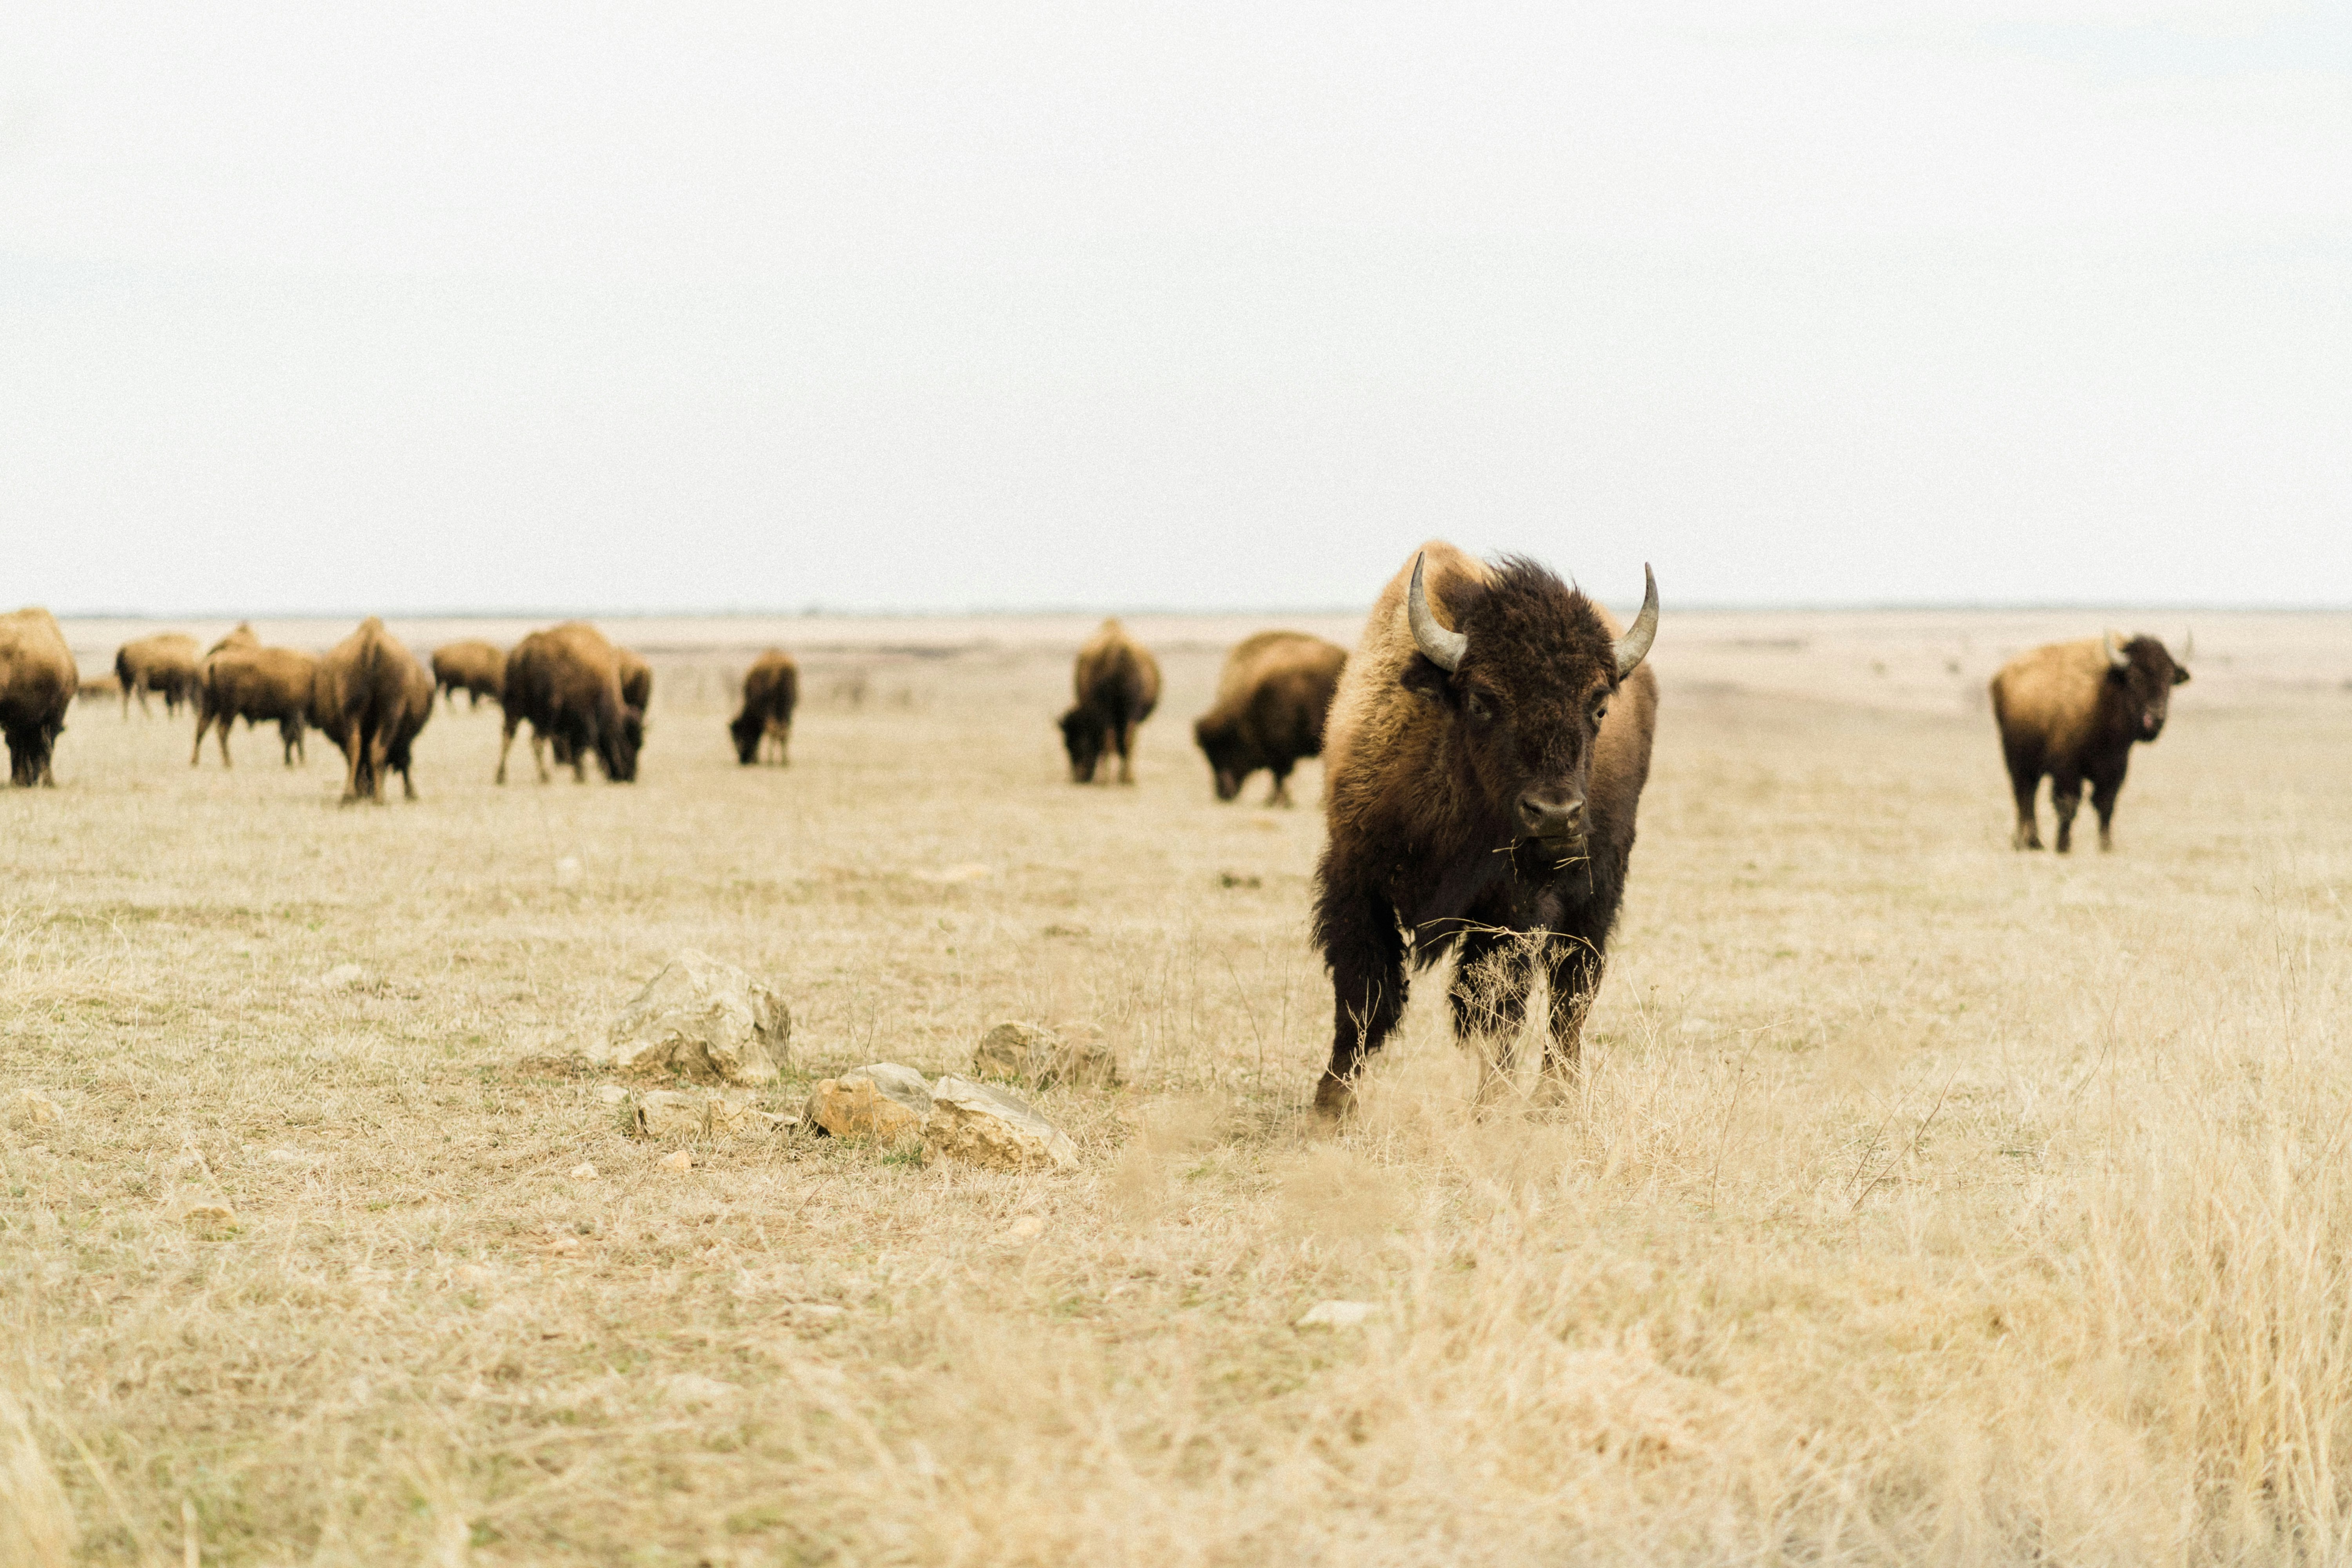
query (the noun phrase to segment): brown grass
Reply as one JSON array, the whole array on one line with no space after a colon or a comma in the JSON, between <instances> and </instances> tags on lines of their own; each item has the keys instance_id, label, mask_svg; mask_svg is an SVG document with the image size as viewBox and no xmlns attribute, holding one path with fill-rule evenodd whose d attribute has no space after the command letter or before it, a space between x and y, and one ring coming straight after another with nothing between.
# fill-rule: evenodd
<instances>
[{"instance_id":1,"label":"brown grass","mask_svg":"<svg viewBox=\"0 0 2352 1568\"><path fill-rule=\"evenodd\" d=\"M2111 857L2016 856L1983 718L1675 687L1668 692L1630 900L1573 1108L1468 1115L1475 1069L1445 1041L1432 975L1345 1137L1317 1139L1298 1116L1322 1051L1328 992L1302 933L1316 814L1215 805L1185 731L1214 679L1213 653L1176 650L1131 791L1063 784L1052 726L1067 666L1052 652L982 651L887 667L859 706L819 667L789 772L732 763L718 680L667 679L639 786L490 785L496 719L443 712L418 742L419 805L338 810L333 766L287 773L256 742L233 773L185 767L183 726L80 710L58 754L61 790L0 795L0 1563L315 1562L1035 1563L2333 1563L2352 1554L2352 1065L2346 1049L2352 717L2340 695L2182 692L2165 741L2137 757ZM879 1058L954 1069L987 1025L1013 1016L1100 1026L1125 1059L1129 1087L1041 1095L1086 1155L1075 1175L997 1175L837 1141L711 1143L681 1175L560 1064L672 950L698 945L776 983L795 1010L793 1082ZM1292 1328L1322 1298L1378 1303L1361 1329Z\"/></svg>"}]
</instances>

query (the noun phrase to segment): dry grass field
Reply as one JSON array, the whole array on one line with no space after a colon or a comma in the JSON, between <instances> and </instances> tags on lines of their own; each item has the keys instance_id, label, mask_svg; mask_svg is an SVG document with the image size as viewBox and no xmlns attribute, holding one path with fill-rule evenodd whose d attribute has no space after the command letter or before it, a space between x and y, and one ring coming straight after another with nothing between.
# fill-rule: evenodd
<instances>
[{"instance_id":1,"label":"dry grass field","mask_svg":"<svg viewBox=\"0 0 2352 1568\"><path fill-rule=\"evenodd\" d=\"M1474 1116L1433 974L1340 1135L1301 1116L1327 1041L1328 989L1303 932L1320 775L1306 769L1296 812L1214 804L1189 734L1232 626L1157 627L1170 683L1130 790L1068 785L1052 726L1082 627L882 627L811 657L791 769L737 767L725 738L725 679L769 628L631 631L662 670L641 783L493 786L495 714L443 711L417 742L418 804L339 809L332 748L288 773L268 733L238 731L236 770L187 766L190 724L79 708L58 752L58 790L0 793L0 1563L919 1563L986 1564L2329 1563L2352 1559L2352 640L2344 619L2212 617L2163 741L2136 753L2112 855L2018 856L1980 684L2006 647L2085 628L2068 617L1669 617L1655 655L1666 692L1631 889L1572 1107ZM1099 1026L1122 1058L1124 1086L1037 1096L1083 1152L1075 1173L1000 1175L884 1146L803 1136L708 1143L683 1173L635 1141L567 1055L681 946L739 963L789 999L795 1060L767 1104L794 1110L810 1078L879 1058L949 1071L1003 1018ZM1322 1299L1375 1303L1360 1328L1294 1327Z\"/></svg>"}]
</instances>

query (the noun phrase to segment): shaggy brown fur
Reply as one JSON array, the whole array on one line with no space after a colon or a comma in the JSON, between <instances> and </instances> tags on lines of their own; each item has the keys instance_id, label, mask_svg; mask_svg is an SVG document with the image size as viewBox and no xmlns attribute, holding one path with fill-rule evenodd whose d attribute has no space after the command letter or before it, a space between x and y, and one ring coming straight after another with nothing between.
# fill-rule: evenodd
<instances>
[{"instance_id":1,"label":"shaggy brown fur","mask_svg":"<svg viewBox=\"0 0 2352 1568\"><path fill-rule=\"evenodd\" d=\"M113 662L126 720L132 695L136 694L142 714L151 711L147 700L150 691L163 695L168 715L175 713L181 702L194 702L201 681L198 646L193 637L177 633L163 633L128 641L120 647Z\"/></svg>"},{"instance_id":2,"label":"shaggy brown fur","mask_svg":"<svg viewBox=\"0 0 2352 1568\"><path fill-rule=\"evenodd\" d=\"M12 784L54 786L53 756L55 744L79 685L79 668L57 621L46 608L29 607L0 617L0 731L9 754Z\"/></svg>"},{"instance_id":3,"label":"shaggy brown fur","mask_svg":"<svg viewBox=\"0 0 2352 1568\"><path fill-rule=\"evenodd\" d=\"M1118 758L1118 783L1134 783L1131 755L1136 731L1155 709L1160 688L1160 668L1150 653L1130 638L1117 619L1107 619L1077 655L1074 674L1075 705L1059 721L1075 783L1092 783L1105 751L1115 751Z\"/></svg>"},{"instance_id":4,"label":"shaggy brown fur","mask_svg":"<svg viewBox=\"0 0 2352 1568\"><path fill-rule=\"evenodd\" d=\"M1583 1019L1601 974L1603 952L1622 899L1655 721L1655 677L1643 666L1619 681L1613 648L1621 629L1607 611L1533 563L1508 557L1491 568L1439 541L1423 546L1433 612L1469 644L1451 676L1420 652L1405 613L1412 559L1383 591L1343 674L1326 731L1326 844L1313 922L1336 988L1333 1049L1315 1102L1328 1115L1346 1112L1360 1062L1382 1045L1404 1008L1408 973L1458 947L1459 962L1450 994L1456 1037L1484 1045L1492 1092L1496 1051L1517 1030L1537 966L1549 975L1550 1037L1544 1057L1546 1093L1557 1096L1576 1067ZM1528 818L1572 822L1573 835L1530 837Z\"/></svg>"},{"instance_id":5,"label":"shaggy brown fur","mask_svg":"<svg viewBox=\"0 0 2352 1568\"><path fill-rule=\"evenodd\" d=\"M299 756L307 761L304 735L313 700L318 660L309 654L290 649L261 647L248 626L242 626L209 651L200 668L201 679L195 703L198 720L190 765L198 764L206 731L216 726L222 765L232 766L227 740L234 721L241 717L250 725L271 721L278 725L285 765L291 767Z\"/></svg>"},{"instance_id":6,"label":"shaggy brown fur","mask_svg":"<svg viewBox=\"0 0 2352 1568\"><path fill-rule=\"evenodd\" d=\"M1220 802L1234 799L1250 773L1262 767L1269 770L1274 782L1267 805L1291 805L1286 781L1298 758L1321 754L1327 716L1347 657L1346 650L1321 638L1297 632L1270 631L1255 635L1235 647L1223 666L1215 705L1194 724L1196 742L1212 765L1213 788Z\"/></svg>"},{"instance_id":7,"label":"shaggy brown fur","mask_svg":"<svg viewBox=\"0 0 2352 1568\"><path fill-rule=\"evenodd\" d=\"M585 755L595 752L612 783L631 782L635 776L642 715L624 702L618 651L593 626L583 622L572 622L527 636L509 655L503 679L505 721L496 783L506 783L508 757L518 725L528 720L532 727L532 752L542 784L549 780L543 747L551 741L559 742L558 761L572 767L577 781L585 783Z\"/></svg>"},{"instance_id":8,"label":"shaggy brown fur","mask_svg":"<svg viewBox=\"0 0 2352 1568\"><path fill-rule=\"evenodd\" d=\"M2066 854L2084 782L2090 781L2102 851L2112 848L2111 824L2133 742L2156 741L2167 719L2171 689L2190 679L2158 639L2141 635L2117 644L2125 662L2119 668L2109 661L2105 637L2045 646L2021 656L2000 669L1990 684L1991 700L2016 806L2013 848L2041 850L2035 803L2041 778L2049 775L2057 826L2055 849Z\"/></svg>"},{"instance_id":9,"label":"shaggy brown fur","mask_svg":"<svg viewBox=\"0 0 2352 1568\"><path fill-rule=\"evenodd\" d=\"M434 652L430 660L436 690L445 692L453 710L457 695L462 690L469 694L469 707L477 709L484 696L496 702L500 700L506 653L495 645L480 639L467 639L442 646Z\"/></svg>"},{"instance_id":10,"label":"shaggy brown fur","mask_svg":"<svg viewBox=\"0 0 2352 1568\"><path fill-rule=\"evenodd\" d=\"M799 674L796 662L790 654L771 647L758 658L744 677L741 710L729 726L741 764L751 765L759 761L764 741L772 739L778 764L788 765L791 726L798 694Z\"/></svg>"},{"instance_id":11,"label":"shaggy brown fur","mask_svg":"<svg viewBox=\"0 0 2352 1568\"><path fill-rule=\"evenodd\" d=\"M261 646L260 639L248 622L241 622L209 648L205 655L206 659L227 649L241 647L257 647Z\"/></svg>"},{"instance_id":12,"label":"shaggy brown fur","mask_svg":"<svg viewBox=\"0 0 2352 1568\"><path fill-rule=\"evenodd\" d=\"M317 672L313 721L332 739L346 759L345 805L362 799L382 802L383 774L388 769L402 772L406 798L416 798L407 770L408 748L424 721L417 710L429 716L436 687L406 647L390 635L380 619L372 616L327 653Z\"/></svg>"}]
</instances>

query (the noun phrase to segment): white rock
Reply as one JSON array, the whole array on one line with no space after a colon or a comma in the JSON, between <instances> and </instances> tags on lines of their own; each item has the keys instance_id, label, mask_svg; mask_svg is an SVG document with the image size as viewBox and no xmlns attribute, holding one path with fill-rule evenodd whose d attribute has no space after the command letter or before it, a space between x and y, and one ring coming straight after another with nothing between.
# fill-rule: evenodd
<instances>
[{"instance_id":1,"label":"white rock","mask_svg":"<svg viewBox=\"0 0 2352 1568\"><path fill-rule=\"evenodd\" d=\"M1042 1234L1045 1228L1045 1222L1042 1217L1034 1215L1024 1215L1013 1219L1008 1226L1005 1233L1007 1240L1024 1241L1032 1239Z\"/></svg>"},{"instance_id":2,"label":"white rock","mask_svg":"<svg viewBox=\"0 0 2352 1568\"><path fill-rule=\"evenodd\" d=\"M695 1163L692 1153L686 1150L680 1150L664 1157L659 1163L664 1168L683 1172L690 1170Z\"/></svg>"},{"instance_id":3,"label":"white rock","mask_svg":"<svg viewBox=\"0 0 2352 1568\"><path fill-rule=\"evenodd\" d=\"M632 1113L636 1134L651 1139L704 1136L709 1130L710 1118L709 1107L700 1097L675 1091L653 1090L638 1095L634 1100Z\"/></svg>"},{"instance_id":4,"label":"white rock","mask_svg":"<svg viewBox=\"0 0 2352 1568\"><path fill-rule=\"evenodd\" d=\"M595 1180L599 1174L596 1168L592 1163L583 1163L572 1168L568 1173L569 1178L576 1180Z\"/></svg>"},{"instance_id":5,"label":"white rock","mask_svg":"<svg viewBox=\"0 0 2352 1568\"><path fill-rule=\"evenodd\" d=\"M950 1074L933 1084L931 1114L924 1129L927 1142L942 1154L1001 1169L1071 1168L1077 1164L1076 1150L1071 1140L1020 1099L1003 1090Z\"/></svg>"},{"instance_id":6,"label":"white rock","mask_svg":"<svg viewBox=\"0 0 2352 1568\"><path fill-rule=\"evenodd\" d=\"M1065 1083L1108 1088L1118 1081L1115 1058L1097 1035L1067 1040L1052 1029L1026 1022L1008 1021L990 1029L975 1048L972 1065L976 1075L1024 1082L1041 1089Z\"/></svg>"},{"instance_id":7,"label":"white rock","mask_svg":"<svg viewBox=\"0 0 2352 1568\"><path fill-rule=\"evenodd\" d=\"M756 1084L772 1081L787 1057L791 1018L781 997L738 969L694 950L685 950L656 975L611 1025L606 1061L618 1071L651 1076L675 1073L698 1081Z\"/></svg>"},{"instance_id":8,"label":"white rock","mask_svg":"<svg viewBox=\"0 0 2352 1568\"><path fill-rule=\"evenodd\" d=\"M35 1126L51 1125L59 1121L63 1115L54 1100L34 1089L26 1089L20 1091L15 1102L16 1116L20 1121Z\"/></svg>"},{"instance_id":9,"label":"white rock","mask_svg":"<svg viewBox=\"0 0 2352 1568\"><path fill-rule=\"evenodd\" d=\"M1297 1328L1323 1327L1337 1329L1360 1326L1378 1311L1377 1304L1339 1300L1328 1300L1315 1304L1296 1323Z\"/></svg>"},{"instance_id":10,"label":"white rock","mask_svg":"<svg viewBox=\"0 0 2352 1568\"><path fill-rule=\"evenodd\" d=\"M932 1088L920 1073L897 1063L873 1063L835 1078L814 1083L802 1118L835 1136L865 1136L893 1140L922 1131L933 1110Z\"/></svg>"}]
</instances>

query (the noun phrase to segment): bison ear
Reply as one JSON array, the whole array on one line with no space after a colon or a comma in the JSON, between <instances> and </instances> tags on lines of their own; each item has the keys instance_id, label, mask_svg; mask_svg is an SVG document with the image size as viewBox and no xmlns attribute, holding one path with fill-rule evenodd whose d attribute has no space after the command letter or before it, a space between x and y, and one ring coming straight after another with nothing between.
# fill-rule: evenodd
<instances>
[{"instance_id":1,"label":"bison ear","mask_svg":"<svg viewBox=\"0 0 2352 1568\"><path fill-rule=\"evenodd\" d=\"M2172 684L2177 686L2188 683L2190 679L2190 672L2186 668L2176 666L2172 679Z\"/></svg>"},{"instance_id":2,"label":"bison ear","mask_svg":"<svg viewBox=\"0 0 2352 1568\"><path fill-rule=\"evenodd\" d=\"M1400 673L1399 682L1404 689L1443 707L1453 707L1454 695L1449 674L1423 653L1415 652Z\"/></svg>"}]
</instances>

